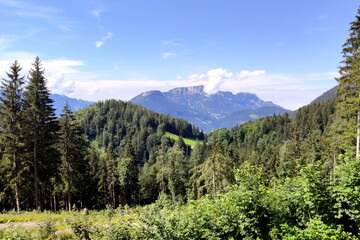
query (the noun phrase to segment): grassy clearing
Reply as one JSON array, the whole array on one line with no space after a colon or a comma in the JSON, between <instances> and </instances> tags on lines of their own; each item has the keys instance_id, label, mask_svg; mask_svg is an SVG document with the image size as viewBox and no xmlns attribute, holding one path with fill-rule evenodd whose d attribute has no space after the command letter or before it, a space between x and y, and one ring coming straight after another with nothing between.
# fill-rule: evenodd
<instances>
[{"instance_id":1,"label":"grassy clearing","mask_svg":"<svg viewBox=\"0 0 360 240\"><path fill-rule=\"evenodd\" d=\"M114 209L107 208L101 211L89 210L85 209L80 211L75 211L69 212L65 211L57 212L23 212L19 213L11 212L0 214L0 239L20 239L24 240L43 239L132 239L134 238L114 238L113 234L121 235L126 234L142 234L141 228L142 224L139 220L139 216L149 211L146 207L137 207L129 208L125 206ZM140 237L134 239L144 239ZM85 236L92 236L88 238Z\"/></svg>"},{"instance_id":2,"label":"grassy clearing","mask_svg":"<svg viewBox=\"0 0 360 240\"><path fill-rule=\"evenodd\" d=\"M57 213L49 212L39 212L33 211L31 212L22 212L18 213L14 212L10 212L2 214L0 214L0 223L5 223L26 222L40 222L49 219L52 221L61 221L65 219L67 219L71 217L72 213L68 212L61 212Z\"/></svg>"},{"instance_id":3,"label":"grassy clearing","mask_svg":"<svg viewBox=\"0 0 360 240\"><path fill-rule=\"evenodd\" d=\"M258 119L259 117L259 116L255 114L252 114L248 116L252 119Z\"/></svg>"},{"instance_id":4,"label":"grassy clearing","mask_svg":"<svg viewBox=\"0 0 360 240\"><path fill-rule=\"evenodd\" d=\"M194 139L187 138L183 138L184 141L186 145L188 145L192 147L193 147L198 144L201 143L202 143L202 141ZM169 132L166 132L165 135L170 138L175 140L179 139L179 136Z\"/></svg>"}]
</instances>

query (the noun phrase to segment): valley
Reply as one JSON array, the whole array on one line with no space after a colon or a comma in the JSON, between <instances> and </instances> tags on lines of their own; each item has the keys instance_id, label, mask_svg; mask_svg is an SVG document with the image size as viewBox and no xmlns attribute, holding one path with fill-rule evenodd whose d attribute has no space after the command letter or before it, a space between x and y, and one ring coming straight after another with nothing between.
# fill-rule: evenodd
<instances>
[{"instance_id":1,"label":"valley","mask_svg":"<svg viewBox=\"0 0 360 240\"><path fill-rule=\"evenodd\" d=\"M353 1L215 1L123 1L0 1L2 26L0 45L0 239L9 240L83 240L222 240L360 240L360 6L346 29L344 22L351 19L357 2ZM336 49L341 49L341 60L337 61ZM348 27L349 32L346 40L342 39ZM283 105L296 111L290 111L275 103ZM93 101L67 97L76 96Z\"/></svg>"}]
</instances>

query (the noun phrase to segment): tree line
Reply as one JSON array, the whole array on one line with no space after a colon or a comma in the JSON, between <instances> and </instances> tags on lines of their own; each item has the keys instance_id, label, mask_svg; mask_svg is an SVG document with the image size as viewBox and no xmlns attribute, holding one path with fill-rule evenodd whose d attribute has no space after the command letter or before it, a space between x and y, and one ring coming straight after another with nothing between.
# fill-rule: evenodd
<instances>
[{"instance_id":1,"label":"tree line","mask_svg":"<svg viewBox=\"0 0 360 240\"><path fill-rule=\"evenodd\" d=\"M244 177L251 175L254 168L262 170L258 174L261 184L245 185L252 191L260 186L271 191L272 187L285 185L289 187L303 181L306 189L317 185L320 178L326 182L323 189L312 189L320 192L307 192L309 200L317 202L310 207L319 206L314 215L327 216L316 198L317 193L321 199L329 187L333 189L339 180L344 186L331 193L339 196L325 197L335 201L340 222L358 229L357 215L350 215L348 211L357 211L357 206L350 208L347 198L354 199L353 195L346 195L358 186L354 172L345 173L359 160L359 77L360 19L359 14L351 25L350 36L343 48L344 61L340 71L338 98L324 102L311 104L298 110L294 117L287 114L268 117L236 127L230 130L220 129L206 135L186 121L155 113L128 102L112 100L101 101L74 114L66 105L59 120L55 116L40 60L36 59L30 72L27 85L20 73L21 68L17 62L12 65L2 86L3 93L0 106L1 126L0 210L15 209L19 210L44 209L56 210L78 208L103 209L107 207L116 208L121 205L134 205L165 201L180 204L207 197L215 201L219 195L227 193L233 184L245 183L233 172L240 168ZM181 137L197 138L200 143L193 147L186 145ZM176 141L166 137L166 131L181 136ZM317 179L311 178L314 166L320 170L315 173ZM261 204L262 208L269 202L259 197ZM297 191L286 190L287 196Z\"/></svg>"},{"instance_id":2,"label":"tree line","mask_svg":"<svg viewBox=\"0 0 360 240\"><path fill-rule=\"evenodd\" d=\"M27 79L20 74L22 69L17 60L13 63L2 82L1 88L2 92L0 100L0 124L1 128L0 143L1 164L0 173L0 210L58 210L65 209L70 210L74 207L81 208L101 209L110 206L115 208L121 204L127 204L132 205L152 201L154 197L145 196L151 194L141 189L140 179L144 179L145 174L141 174L142 167L155 152L160 151L162 137L168 142L162 146L173 146L176 142L165 137L165 132L169 132L186 137L202 140L205 136L202 132L184 120L154 113L142 107L126 102L111 100L100 102L74 115L69 106L65 105L59 117L55 116L52 99L47 87L41 60L37 57L30 70ZM182 149L181 156L190 152L190 147L186 146L181 137L178 146Z\"/></svg>"}]
</instances>

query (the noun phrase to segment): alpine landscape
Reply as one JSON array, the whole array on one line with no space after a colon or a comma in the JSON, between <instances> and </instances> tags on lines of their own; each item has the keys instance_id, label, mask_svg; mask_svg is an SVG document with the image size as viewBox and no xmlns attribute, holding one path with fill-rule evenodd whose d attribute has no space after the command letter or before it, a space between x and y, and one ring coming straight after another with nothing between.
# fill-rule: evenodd
<instances>
[{"instance_id":1,"label":"alpine landscape","mask_svg":"<svg viewBox=\"0 0 360 240\"><path fill-rule=\"evenodd\" d=\"M360 8L356 0L286 1L177 1L96 1L48 1L0 0L2 25L0 38L0 239L149 239L178 240L183 239L360 240Z\"/></svg>"}]
</instances>

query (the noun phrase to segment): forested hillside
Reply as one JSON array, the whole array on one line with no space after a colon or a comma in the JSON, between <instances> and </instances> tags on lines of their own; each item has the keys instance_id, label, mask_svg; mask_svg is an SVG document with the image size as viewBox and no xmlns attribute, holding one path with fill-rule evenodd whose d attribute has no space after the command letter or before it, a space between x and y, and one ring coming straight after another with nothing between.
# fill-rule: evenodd
<instances>
[{"instance_id":1,"label":"forested hillside","mask_svg":"<svg viewBox=\"0 0 360 240\"><path fill-rule=\"evenodd\" d=\"M186 121L155 113L132 103L110 100L97 103L74 114L66 103L60 118L56 119L40 59L36 57L29 74L29 81L25 83L19 63L14 62L2 83L1 114L0 211L47 210L56 211L82 209L86 217L70 224L77 239L101 239L105 236L118 239L342 239L360 239L360 87L359 75L360 51L360 8L355 22L351 23L350 36L343 46L343 60L338 81L337 98L313 103L299 109L294 118L286 114L267 117L235 127L231 130L220 129L205 135ZM88 210L105 210L110 220L117 210L125 217L121 222L94 226L88 223ZM189 138L198 143L192 146L185 144L183 137ZM133 208L133 215L125 215L123 209ZM10 232L0 231L1 238Z\"/></svg>"},{"instance_id":2,"label":"forested hillside","mask_svg":"<svg viewBox=\"0 0 360 240\"><path fill-rule=\"evenodd\" d=\"M138 204L155 200L158 196L160 185L164 191L172 192L179 191L185 196L185 187L179 188L172 185L181 178L181 184L185 183L189 168L187 160L192 147L185 145L182 136L201 142L205 135L187 121L156 113L131 103L112 100L97 103L76 113L76 119L68 104L65 104L60 118L56 118L50 93L47 88L41 61L38 57L30 71L29 82L25 82L25 77L21 75L21 66L15 61L2 84L1 113L1 145L0 210L54 210L80 208L100 209L109 206L116 207L122 204ZM171 171L179 171L172 164L179 164L176 162L166 161L162 158L172 155L182 160L184 176L176 176ZM143 169L147 163L153 161L157 169L153 169L156 179L148 177L149 172ZM180 137L176 141L166 136L167 132ZM162 156L161 168L168 173L160 173L160 160Z\"/></svg>"}]
</instances>

